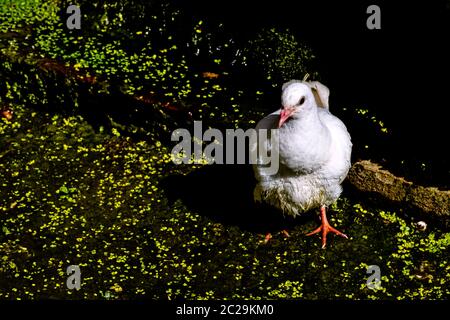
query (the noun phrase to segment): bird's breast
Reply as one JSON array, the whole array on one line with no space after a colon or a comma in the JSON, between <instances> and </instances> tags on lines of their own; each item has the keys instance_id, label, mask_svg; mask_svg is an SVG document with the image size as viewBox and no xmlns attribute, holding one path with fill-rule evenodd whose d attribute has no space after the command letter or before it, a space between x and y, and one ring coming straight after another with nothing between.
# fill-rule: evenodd
<instances>
[{"instance_id":1,"label":"bird's breast","mask_svg":"<svg viewBox=\"0 0 450 320\"><path fill-rule=\"evenodd\" d=\"M280 149L279 155L280 159L280 164L287 167L292 171L301 174L308 174L320 169L320 167L324 165L330 157L330 138L328 130L322 127L315 130L313 132L300 130L294 132L284 131L280 132L280 141L279 145Z\"/></svg>"}]
</instances>

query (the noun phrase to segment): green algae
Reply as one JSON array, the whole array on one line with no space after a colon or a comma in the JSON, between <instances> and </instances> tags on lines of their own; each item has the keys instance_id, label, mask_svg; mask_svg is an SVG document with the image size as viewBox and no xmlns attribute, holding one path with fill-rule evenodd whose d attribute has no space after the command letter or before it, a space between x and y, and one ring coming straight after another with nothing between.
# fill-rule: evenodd
<instances>
[{"instance_id":1,"label":"green algae","mask_svg":"<svg viewBox=\"0 0 450 320\"><path fill-rule=\"evenodd\" d=\"M278 87L279 83L283 83L292 79L302 79L307 74L312 78L316 78L319 76L312 67L315 57L311 49L304 45L298 42L295 36L288 30L279 30L275 28L270 28L262 31L252 40L246 50L248 57L249 63L256 63L260 65L264 77L269 80L273 87Z\"/></svg>"}]
</instances>

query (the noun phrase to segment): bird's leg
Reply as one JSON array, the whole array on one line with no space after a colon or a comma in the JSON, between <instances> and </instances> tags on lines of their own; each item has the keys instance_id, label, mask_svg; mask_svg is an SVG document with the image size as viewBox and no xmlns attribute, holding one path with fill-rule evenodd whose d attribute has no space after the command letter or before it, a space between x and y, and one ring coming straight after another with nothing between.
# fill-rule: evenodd
<instances>
[{"instance_id":1,"label":"bird's leg","mask_svg":"<svg viewBox=\"0 0 450 320\"><path fill-rule=\"evenodd\" d=\"M325 248L326 244L327 234L330 232L348 239L347 235L346 235L338 230L331 226L328 221L326 215L326 208L324 204L322 207L321 205L321 224L318 228L311 232L306 235L308 236L313 235L322 232L322 248Z\"/></svg>"}]
</instances>

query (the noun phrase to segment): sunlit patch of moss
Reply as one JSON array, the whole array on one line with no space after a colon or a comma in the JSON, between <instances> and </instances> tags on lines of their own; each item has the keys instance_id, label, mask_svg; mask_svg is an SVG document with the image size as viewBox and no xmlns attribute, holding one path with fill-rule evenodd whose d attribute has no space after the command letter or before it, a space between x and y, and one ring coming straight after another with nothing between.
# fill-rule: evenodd
<instances>
[{"instance_id":1,"label":"sunlit patch of moss","mask_svg":"<svg viewBox=\"0 0 450 320\"><path fill-rule=\"evenodd\" d=\"M311 50L306 46L299 43L295 36L288 30L280 30L273 28L262 30L244 51L248 57L248 63L255 63L261 66L265 77L275 88L281 83L293 79L302 79L307 74L316 79L317 75L311 68L311 64L315 57Z\"/></svg>"},{"instance_id":2,"label":"sunlit patch of moss","mask_svg":"<svg viewBox=\"0 0 450 320\"><path fill-rule=\"evenodd\" d=\"M20 32L23 27L27 25L28 21L35 21L41 25L50 24L57 19L57 6L50 1L33 0L21 1L13 1L9 0L4 2L0 7L0 15L2 18L0 21L0 33L13 32Z\"/></svg>"},{"instance_id":3,"label":"sunlit patch of moss","mask_svg":"<svg viewBox=\"0 0 450 320\"><path fill-rule=\"evenodd\" d=\"M268 288L269 293L269 297L281 299L295 299L302 298L303 296L302 291L303 283L301 283L297 281L292 281L288 280L284 282L279 284L277 288L274 289Z\"/></svg>"},{"instance_id":4,"label":"sunlit patch of moss","mask_svg":"<svg viewBox=\"0 0 450 320\"><path fill-rule=\"evenodd\" d=\"M248 119L239 113L239 103L233 103L231 111L227 100L241 97L243 92L235 90L224 84L224 80L219 76L209 81L192 72L192 68L188 59L189 51L181 50L177 43L189 43L190 50L200 51L204 58L222 66L230 63L240 49L233 45L233 39L225 37L226 46L217 42L217 36L225 33L218 32L201 21L191 26L195 30L201 28L202 34L194 33L191 38L181 38L170 29L171 24L178 23L180 12L163 4L150 19L144 19L146 25L133 32L141 38L130 46L130 34L121 33L123 28L133 24L124 13L126 7L129 15L144 4L124 5L105 4L103 13L94 5L89 2L83 3L84 7L92 9L92 16L99 14L117 17L107 23L102 19L99 28L86 27L77 33L66 32L62 20L57 14L59 9L56 2L46 0L44 5L52 8L46 15L46 23L42 23L33 14L34 7L21 7L26 13L17 15L17 28L29 26L27 41L15 40L2 41L6 44L0 50L14 62L4 61L0 64L0 71L6 74L8 80L4 82L6 93L5 97L10 101L19 102L23 105L60 105L67 109L79 106L80 84L69 77L59 75L54 70L64 70L58 63L83 73L78 76L78 80L93 76L101 81L87 89L89 93L106 94L118 89L128 95L139 95L154 91L175 103L182 101L192 108L191 112L200 114L200 120L205 112L210 123L228 123L234 126L248 126ZM35 66L40 57L56 59L43 64ZM167 41L162 41L163 45L158 45L162 32L166 32ZM2 5L1 10L8 11L17 7ZM168 20L168 24L162 27L158 19ZM156 26L160 31L155 33ZM216 27L222 29L223 24ZM229 74L224 71L221 75ZM29 52L31 46L33 51Z\"/></svg>"}]
</instances>

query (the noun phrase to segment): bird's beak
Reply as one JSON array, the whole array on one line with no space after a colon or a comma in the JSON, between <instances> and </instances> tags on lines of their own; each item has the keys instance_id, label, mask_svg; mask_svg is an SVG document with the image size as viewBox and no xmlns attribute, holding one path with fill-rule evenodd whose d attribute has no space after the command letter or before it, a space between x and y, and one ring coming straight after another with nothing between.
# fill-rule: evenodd
<instances>
[{"instance_id":1,"label":"bird's beak","mask_svg":"<svg viewBox=\"0 0 450 320\"><path fill-rule=\"evenodd\" d=\"M294 113L295 109L295 108L290 107L292 108L285 108L281 109L279 121L278 126L279 129L287 119Z\"/></svg>"}]
</instances>

